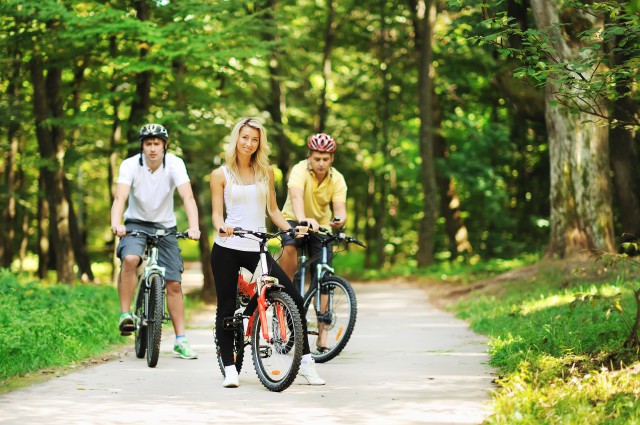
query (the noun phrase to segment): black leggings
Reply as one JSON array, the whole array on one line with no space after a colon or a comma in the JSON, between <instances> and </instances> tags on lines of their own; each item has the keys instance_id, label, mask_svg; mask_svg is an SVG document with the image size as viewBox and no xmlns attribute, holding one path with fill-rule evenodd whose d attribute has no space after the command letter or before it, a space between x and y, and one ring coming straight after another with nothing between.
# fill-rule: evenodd
<instances>
[{"instance_id":1,"label":"black leggings","mask_svg":"<svg viewBox=\"0 0 640 425\"><path fill-rule=\"evenodd\" d=\"M215 283L218 303L215 322L215 334L219 344L224 365L229 366L234 364L233 353L233 332L223 329L223 318L234 315L236 307L237 283L240 266L253 272L256 268L260 259L258 252L250 252L231 249L214 244L211 254L211 262ZM296 304L302 318L303 332L303 355L310 352L307 336L307 326L304 317L303 299L286 274L268 252L267 255L269 275L277 278L284 287L284 292L291 296ZM254 296L245 309L246 314L251 315L257 306L256 296Z\"/></svg>"}]
</instances>

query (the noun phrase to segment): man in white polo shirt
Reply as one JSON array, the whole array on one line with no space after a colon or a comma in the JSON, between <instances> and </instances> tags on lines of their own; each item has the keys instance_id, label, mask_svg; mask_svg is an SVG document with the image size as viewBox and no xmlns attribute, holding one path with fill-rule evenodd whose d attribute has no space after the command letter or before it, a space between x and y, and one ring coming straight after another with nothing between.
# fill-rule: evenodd
<instances>
[{"instance_id":1,"label":"man in white polo shirt","mask_svg":"<svg viewBox=\"0 0 640 425\"><path fill-rule=\"evenodd\" d=\"M141 262L146 242L146 238L126 236L126 230L141 230L155 234L157 229L176 231L176 220L174 212L174 193L176 188L183 201L189 225L186 232L190 239L198 240L200 236L197 207L193 194L186 168L183 160L166 151L169 134L163 126L156 124L147 124L141 128L139 135L141 146L140 154L124 160L120 167L113 205L111 211L111 229L120 239L116 252L122 263L118 284L121 311L119 325L121 335L126 336L131 334L134 330L133 318L129 310L137 282L136 270ZM185 336L184 307L181 285L181 277L184 267L176 236L162 238L159 245L159 265L165 268L167 303L176 336L173 353L183 358L194 359L197 355L190 346ZM128 207L125 212L125 204L128 199Z\"/></svg>"}]
</instances>

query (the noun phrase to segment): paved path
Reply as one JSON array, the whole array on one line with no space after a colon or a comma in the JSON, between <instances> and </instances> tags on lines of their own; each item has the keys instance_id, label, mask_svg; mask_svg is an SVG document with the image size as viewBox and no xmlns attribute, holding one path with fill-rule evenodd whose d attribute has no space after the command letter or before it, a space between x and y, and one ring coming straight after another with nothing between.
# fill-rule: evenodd
<instances>
[{"instance_id":1,"label":"paved path","mask_svg":"<svg viewBox=\"0 0 640 425\"><path fill-rule=\"evenodd\" d=\"M304 379L298 378L290 388L281 393L271 393L260 384L250 361L241 373L239 389L224 389L216 361L211 326L215 308L210 308L194 316L187 333L192 345L199 353L198 360L184 360L170 356L173 335L168 334L163 340L158 367L150 368L133 354L133 346L117 359L0 396L0 424L145 424L161 422L171 424L242 424L246 423L311 424L479 424L490 412L493 371L487 366L486 339L469 331L466 323L432 307L422 289L402 284L356 284L359 312L354 335L342 354L330 362L317 365L318 371L328 384L320 387L304 385Z\"/></svg>"}]
</instances>

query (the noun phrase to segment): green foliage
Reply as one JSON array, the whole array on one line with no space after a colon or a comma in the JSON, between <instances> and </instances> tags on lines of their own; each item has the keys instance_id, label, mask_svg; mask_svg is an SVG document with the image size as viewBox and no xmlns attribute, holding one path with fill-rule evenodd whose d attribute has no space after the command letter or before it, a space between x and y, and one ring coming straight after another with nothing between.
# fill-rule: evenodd
<instances>
[{"instance_id":1,"label":"green foliage","mask_svg":"<svg viewBox=\"0 0 640 425\"><path fill-rule=\"evenodd\" d=\"M571 276L559 268L542 263L539 272L530 278L494 287L480 295L475 294L455 307L460 317L470 320L474 330L488 335L490 339L491 364L499 369L499 388L495 398L494 412L487 422L499 424L516 423L560 423L564 424L633 423L640 421L640 409L636 408L637 390L640 381L634 372L639 366L636 350L628 350L624 345L627 335L626 325L620 315L608 314L609 306L598 302L620 294L620 302L624 310L635 305L631 289L609 270L577 269ZM574 301L578 298L594 300L594 304Z\"/></svg>"},{"instance_id":2,"label":"green foliage","mask_svg":"<svg viewBox=\"0 0 640 425\"><path fill-rule=\"evenodd\" d=\"M607 110L601 107L603 99L611 101L627 97L637 105L640 99L635 83L639 77L638 59L640 52L640 22L634 12L638 2L618 1L602 1L598 2L571 0L559 14L559 22L546 28L525 28L498 5L492 9L493 17L484 21L487 33L474 37L479 44L492 44L502 56L515 58L522 64L514 73L514 77L528 79L541 87L547 87L553 92L556 102L575 112L584 112L593 115L595 119L605 119L615 125L627 125L640 126L637 115L631 111L624 120L612 118ZM577 55L569 56L567 45L577 46L581 49Z\"/></svg>"},{"instance_id":3,"label":"green foliage","mask_svg":"<svg viewBox=\"0 0 640 425\"><path fill-rule=\"evenodd\" d=\"M0 321L3 325L0 329L0 380L33 372L41 369L72 364L103 352L122 341L116 327L119 308L117 291L112 286L79 285L74 287L67 285L49 285L33 281L23 282L5 269L0 269L0 303L3 307L0 311Z\"/></svg>"},{"instance_id":4,"label":"green foliage","mask_svg":"<svg viewBox=\"0 0 640 425\"><path fill-rule=\"evenodd\" d=\"M263 120L269 132L273 164L290 164L304 158L306 137L317 130L320 96L326 95L328 113L324 129L340 142L335 165L346 177L349 187L349 228L369 245L370 258L380 247L388 258L370 265L412 271L404 266L415 258L419 227L425 204L420 183L419 121L416 117L418 84L412 12L408 4L382 0L367 5L353 1L334 3L335 23L329 80L325 81L323 60L327 11L326 2L282 0L274 10L263 2L172 1L150 3L148 20L140 20L133 2L7 0L0 3L0 51L5 65L0 72L0 112L7 117L0 126L0 150L7 153L12 133L19 146L13 167L19 177L8 187L0 181L0 209L7 209L10 193L20 200L14 222L14 259L24 240L28 254L38 252L38 226L42 224L46 235L47 220L39 220L39 167L47 165L40 161L35 133L29 61L39 54L47 69L62 68L64 116L45 122L63 125L66 151L63 160L73 202L92 261L105 261L112 256L114 240L108 229L112 184L119 163L136 142L134 132L141 122L130 122L132 105L137 99L136 82L141 73L151 74L151 96L144 120L162 122L171 134L169 150L184 157L206 224L210 224L209 173L222 162L222 153L232 124L241 116L254 115ZM435 89L441 121L436 131L446 146L437 163L437 174L452 181L474 255L499 258L540 251L548 233L548 155L543 128L522 121L496 89L495 77L503 62L480 46L468 43L468 33L488 33L479 18L479 5L452 5L439 11L434 44ZM434 235L436 250L452 258L445 220L441 219ZM273 88L276 81L281 83L282 125L275 125ZM191 245L184 248L189 259L198 258ZM0 173L9 165L5 154L0 159ZM187 224L183 213L178 212L179 228ZM372 231L383 216L384 227ZM277 185L281 197L285 188Z\"/></svg>"}]
</instances>

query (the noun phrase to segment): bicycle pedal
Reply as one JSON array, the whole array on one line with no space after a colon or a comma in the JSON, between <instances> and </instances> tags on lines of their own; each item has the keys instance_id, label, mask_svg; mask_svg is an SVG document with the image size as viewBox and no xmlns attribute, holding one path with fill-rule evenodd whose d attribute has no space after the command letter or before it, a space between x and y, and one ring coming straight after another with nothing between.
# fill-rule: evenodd
<instances>
[{"instance_id":1,"label":"bicycle pedal","mask_svg":"<svg viewBox=\"0 0 640 425\"><path fill-rule=\"evenodd\" d=\"M330 324L332 323L332 318L331 314L327 312L328 313L318 313L317 315L318 321L319 323Z\"/></svg>"},{"instance_id":2,"label":"bicycle pedal","mask_svg":"<svg viewBox=\"0 0 640 425\"><path fill-rule=\"evenodd\" d=\"M227 317L223 318L223 329L228 330L234 330L243 329L243 317L241 316L229 316L231 317Z\"/></svg>"},{"instance_id":3,"label":"bicycle pedal","mask_svg":"<svg viewBox=\"0 0 640 425\"><path fill-rule=\"evenodd\" d=\"M260 346L259 349L259 354L261 358L268 358L272 356L273 351L271 347L269 346Z\"/></svg>"}]
</instances>

